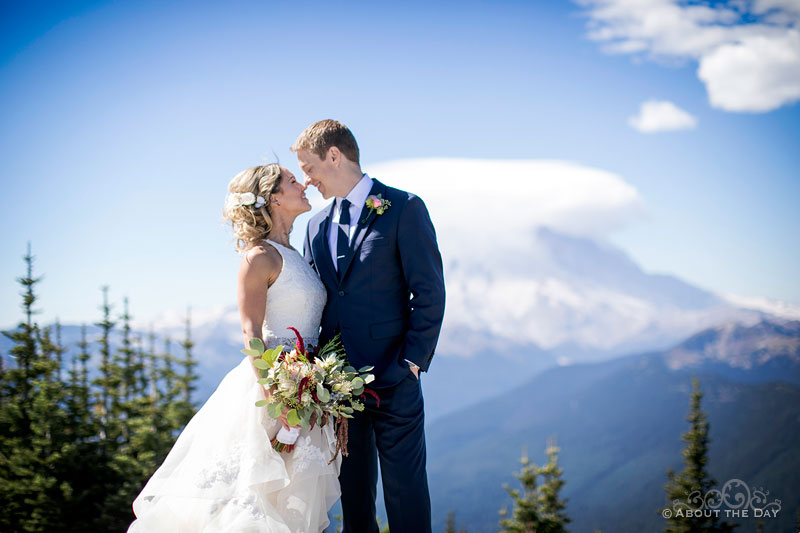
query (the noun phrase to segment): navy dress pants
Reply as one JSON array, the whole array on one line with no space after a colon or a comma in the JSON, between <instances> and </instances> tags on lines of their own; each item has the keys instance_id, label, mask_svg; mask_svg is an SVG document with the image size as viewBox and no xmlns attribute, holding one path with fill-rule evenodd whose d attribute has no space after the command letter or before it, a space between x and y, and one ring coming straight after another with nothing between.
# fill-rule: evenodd
<instances>
[{"instance_id":1,"label":"navy dress pants","mask_svg":"<svg viewBox=\"0 0 800 533\"><path fill-rule=\"evenodd\" d=\"M431 512L426 470L426 454L424 430L424 414L421 384L409 369L408 375L393 387L378 390L380 405L372 396L366 395L365 411L354 413L354 418L349 420L348 457L343 458L339 477L342 493L343 533L378 533L375 499L377 489L378 463L380 467L388 520L391 533L427 533L431 531Z\"/></svg>"}]
</instances>

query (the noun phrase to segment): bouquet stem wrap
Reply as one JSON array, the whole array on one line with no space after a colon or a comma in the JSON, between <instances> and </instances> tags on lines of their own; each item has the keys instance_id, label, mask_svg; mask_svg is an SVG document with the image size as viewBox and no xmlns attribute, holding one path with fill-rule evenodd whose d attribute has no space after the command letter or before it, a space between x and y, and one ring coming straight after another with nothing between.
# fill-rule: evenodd
<instances>
[{"instance_id":1,"label":"bouquet stem wrap","mask_svg":"<svg viewBox=\"0 0 800 533\"><path fill-rule=\"evenodd\" d=\"M294 449L294 445L298 438L300 433L300 428L295 426L288 430L284 427L281 427L278 433L271 441L273 448L280 452L290 453Z\"/></svg>"}]
</instances>

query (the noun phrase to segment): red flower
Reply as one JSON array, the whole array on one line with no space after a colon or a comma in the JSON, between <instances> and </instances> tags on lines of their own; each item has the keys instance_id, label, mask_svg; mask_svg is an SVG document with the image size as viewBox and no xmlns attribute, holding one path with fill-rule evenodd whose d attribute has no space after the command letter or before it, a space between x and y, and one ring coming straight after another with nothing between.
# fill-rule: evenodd
<instances>
[{"instance_id":1,"label":"red flower","mask_svg":"<svg viewBox=\"0 0 800 533\"><path fill-rule=\"evenodd\" d=\"M301 379L298 389L298 402L302 402L302 395L304 387L306 386L310 379L307 375Z\"/></svg>"},{"instance_id":2,"label":"red flower","mask_svg":"<svg viewBox=\"0 0 800 533\"><path fill-rule=\"evenodd\" d=\"M307 356L305 349L304 341L301 335L297 329L293 327L289 327L286 329L292 330L295 334L297 338L296 346L297 352Z\"/></svg>"},{"instance_id":3,"label":"red flower","mask_svg":"<svg viewBox=\"0 0 800 533\"><path fill-rule=\"evenodd\" d=\"M378 408L380 405L380 400L378 394L373 390L365 387L364 389L364 393L368 394L375 398L377 406ZM361 393L360 397L363 399L366 399L365 395Z\"/></svg>"}]
</instances>

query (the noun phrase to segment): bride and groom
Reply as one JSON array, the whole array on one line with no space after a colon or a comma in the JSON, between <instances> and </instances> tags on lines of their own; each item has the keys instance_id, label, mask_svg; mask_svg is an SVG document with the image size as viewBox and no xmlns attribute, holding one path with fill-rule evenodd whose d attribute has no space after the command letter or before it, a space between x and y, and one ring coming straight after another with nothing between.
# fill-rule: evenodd
<instances>
[{"instance_id":1,"label":"bride and groom","mask_svg":"<svg viewBox=\"0 0 800 533\"><path fill-rule=\"evenodd\" d=\"M423 401L418 372L428 369L440 332L445 300L442 265L433 225L420 197L385 185L361 172L357 142L347 126L329 119L309 125L293 145L305 183L277 164L255 167L238 174L230 183L223 214L232 223L237 248L243 255L238 277L237 293L245 347L251 338L260 338L268 348L294 344L287 327L295 327L310 344L320 346L339 333L349 360L354 367L373 366L375 397L365 396L365 409L348 422L348 456L337 455L332 423L302 431L291 454L276 452L269 443L287 419L273 419L254 403L269 394L256 381L257 371L247 356L227 375L177 439L173 449L133 503L136 518L128 532L226 531L235 532L319 532L328 525L327 511L341 497L344 532L377 532L375 500L379 465L391 533L431 531L430 502L427 485ZM289 234L296 216L312 209L304 194L308 184L317 188L324 198L335 200L309 221L302 256L289 245Z\"/></svg>"}]
</instances>

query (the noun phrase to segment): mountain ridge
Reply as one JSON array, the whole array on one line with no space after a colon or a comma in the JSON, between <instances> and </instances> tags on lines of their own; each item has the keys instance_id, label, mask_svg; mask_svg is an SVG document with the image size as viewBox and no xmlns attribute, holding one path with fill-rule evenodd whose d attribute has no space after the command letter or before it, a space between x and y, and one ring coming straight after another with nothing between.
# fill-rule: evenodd
<instances>
[{"instance_id":1,"label":"mountain ridge","mask_svg":"<svg viewBox=\"0 0 800 533\"><path fill-rule=\"evenodd\" d=\"M527 382L496 397L463 408L437 419L428 427L429 475L436 525L442 526L447 510L454 510L458 520L468 524L471 532L496 530L498 509L509 502L501 484L515 482L511 474L519 469L518 458L525 448L535 462L543 462L546 439L557 436L566 483L563 495L570 500L567 507L573 531L590 531L597 527L603 531L634 532L662 530L664 521L656 511L665 503L663 490L666 468L681 469L681 434L685 431L692 375L698 376L704 395L703 406L711 424L710 470L720 485L735 477L770 489L785 502L783 518L766 525L765 531L780 531L792 522L795 510L800 504L795 488L800 485L800 453L795 444L800 435L800 366L788 366L781 381L775 380L767 365L748 368L748 376L727 373L731 362L723 359L693 367L670 368L662 350L600 362L590 362L544 370ZM739 326L741 333L765 339L783 325L766 322L762 328ZM774 359L791 359L790 355L777 354Z\"/></svg>"}]
</instances>

